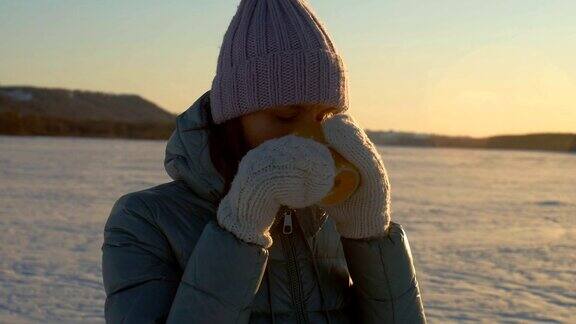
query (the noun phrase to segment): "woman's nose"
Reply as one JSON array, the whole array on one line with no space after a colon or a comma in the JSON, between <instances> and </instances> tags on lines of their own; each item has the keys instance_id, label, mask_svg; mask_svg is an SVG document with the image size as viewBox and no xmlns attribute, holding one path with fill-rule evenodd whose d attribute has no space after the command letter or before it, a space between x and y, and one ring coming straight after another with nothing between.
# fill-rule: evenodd
<instances>
[{"instance_id":1,"label":"woman's nose","mask_svg":"<svg viewBox=\"0 0 576 324\"><path fill-rule=\"evenodd\" d=\"M306 119L311 122L320 123L331 115L331 109L327 108L321 108L317 109L311 109Z\"/></svg>"}]
</instances>

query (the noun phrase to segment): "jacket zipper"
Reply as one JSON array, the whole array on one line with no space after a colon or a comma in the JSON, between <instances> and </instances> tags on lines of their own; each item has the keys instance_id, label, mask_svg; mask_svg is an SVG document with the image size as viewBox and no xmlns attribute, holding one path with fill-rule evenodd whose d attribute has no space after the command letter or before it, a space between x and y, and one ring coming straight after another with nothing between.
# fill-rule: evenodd
<instances>
[{"instance_id":1,"label":"jacket zipper","mask_svg":"<svg viewBox=\"0 0 576 324\"><path fill-rule=\"evenodd\" d=\"M309 323L303 297L302 281L296 258L296 252L294 240L294 229L292 221L293 221L292 217L294 212L292 209L287 209L283 214L284 216L282 230L282 243L283 249L287 262L287 267L290 290L292 299L296 312L297 323Z\"/></svg>"}]
</instances>

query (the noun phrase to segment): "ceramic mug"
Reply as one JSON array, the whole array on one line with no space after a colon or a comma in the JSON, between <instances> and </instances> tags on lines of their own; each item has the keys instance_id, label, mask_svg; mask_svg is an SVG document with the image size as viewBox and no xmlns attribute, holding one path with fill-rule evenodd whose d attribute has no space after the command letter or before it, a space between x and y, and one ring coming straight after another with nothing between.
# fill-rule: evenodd
<instances>
[{"instance_id":1,"label":"ceramic mug","mask_svg":"<svg viewBox=\"0 0 576 324\"><path fill-rule=\"evenodd\" d=\"M331 153L335 163L336 173L334 184L331 190L320 202L326 205L333 205L341 202L347 199L353 194L360 184L361 178L359 171L352 163L347 160L339 153L335 149L331 148L324 136L321 124L317 123L305 123L297 126L292 133L295 135L312 139L317 141L328 147L328 148Z\"/></svg>"}]
</instances>

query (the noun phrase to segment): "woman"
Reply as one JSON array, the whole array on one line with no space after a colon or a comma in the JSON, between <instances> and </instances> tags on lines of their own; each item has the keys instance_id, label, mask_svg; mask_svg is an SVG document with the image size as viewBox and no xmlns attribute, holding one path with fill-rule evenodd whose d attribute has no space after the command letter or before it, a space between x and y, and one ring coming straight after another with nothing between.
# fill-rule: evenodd
<instances>
[{"instance_id":1,"label":"woman","mask_svg":"<svg viewBox=\"0 0 576 324\"><path fill-rule=\"evenodd\" d=\"M174 181L124 195L117 200L105 225L102 264L106 295L105 320L111 323L424 323L425 317L408 241L401 226L390 221L390 186L382 160L362 129L346 111L348 107L346 72L342 61L325 29L307 4L299 0L242 0L224 37L212 88L177 118L176 128L166 146L165 168ZM335 164L327 147L311 139L291 134L298 125L321 127L330 145L358 168L362 179L359 187L346 201L326 206L320 202L334 184Z\"/></svg>"}]
</instances>

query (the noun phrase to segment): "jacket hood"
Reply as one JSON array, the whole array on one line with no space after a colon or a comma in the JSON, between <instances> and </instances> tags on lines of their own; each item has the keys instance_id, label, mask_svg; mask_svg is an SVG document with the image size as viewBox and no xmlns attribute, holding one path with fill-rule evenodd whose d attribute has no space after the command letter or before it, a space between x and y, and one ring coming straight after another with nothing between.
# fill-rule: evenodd
<instances>
[{"instance_id":1,"label":"jacket hood","mask_svg":"<svg viewBox=\"0 0 576 324\"><path fill-rule=\"evenodd\" d=\"M211 161L208 142L209 136L208 129L209 107L209 101L210 91L207 91L192 104L188 109L177 116L175 129L169 139L166 147L165 154L164 166L167 173L172 179L185 181L190 188L200 197L216 205L223 196L224 186L224 180Z\"/></svg>"}]
</instances>

